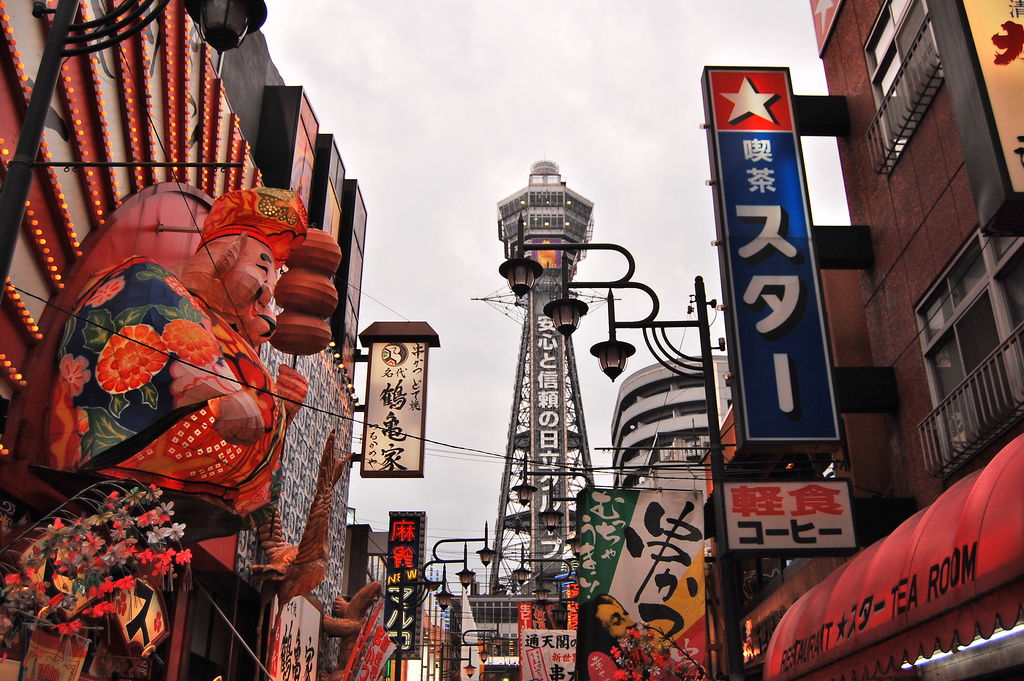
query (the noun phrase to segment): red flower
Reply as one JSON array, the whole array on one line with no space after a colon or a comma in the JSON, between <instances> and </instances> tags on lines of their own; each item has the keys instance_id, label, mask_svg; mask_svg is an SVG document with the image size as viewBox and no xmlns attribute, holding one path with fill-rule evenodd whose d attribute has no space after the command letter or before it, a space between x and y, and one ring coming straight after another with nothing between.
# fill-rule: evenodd
<instances>
[{"instance_id":1,"label":"red flower","mask_svg":"<svg viewBox=\"0 0 1024 681\"><path fill-rule=\"evenodd\" d=\"M136 585L136 581L135 578L129 575L122 578L113 583L114 588L125 590L134 589Z\"/></svg>"},{"instance_id":2,"label":"red flower","mask_svg":"<svg viewBox=\"0 0 1024 681\"><path fill-rule=\"evenodd\" d=\"M220 356L220 348L210 332L202 325L193 321L182 319L175 319L165 326L161 337L170 351L177 353L181 359L192 364L201 366L213 361Z\"/></svg>"},{"instance_id":3,"label":"red flower","mask_svg":"<svg viewBox=\"0 0 1024 681\"><path fill-rule=\"evenodd\" d=\"M113 602L103 601L96 604L91 608L85 611L84 612L90 616L98 618L115 612L117 608Z\"/></svg>"},{"instance_id":4,"label":"red flower","mask_svg":"<svg viewBox=\"0 0 1024 681\"><path fill-rule=\"evenodd\" d=\"M168 360L165 343L151 326L143 324L123 327L119 335L114 335L107 342L100 354L96 369L96 377L100 387L109 393L118 394L139 388L149 383L152 377L164 367Z\"/></svg>"},{"instance_id":5,"label":"red flower","mask_svg":"<svg viewBox=\"0 0 1024 681\"><path fill-rule=\"evenodd\" d=\"M79 620L72 620L65 623L58 623L56 626L58 633L64 635L74 635L84 624Z\"/></svg>"},{"instance_id":6,"label":"red flower","mask_svg":"<svg viewBox=\"0 0 1024 681\"><path fill-rule=\"evenodd\" d=\"M21 577L20 573L10 573L5 576L5 582L9 585L16 585L21 583Z\"/></svg>"},{"instance_id":7,"label":"red flower","mask_svg":"<svg viewBox=\"0 0 1024 681\"><path fill-rule=\"evenodd\" d=\"M175 562L178 564L185 564L190 562L192 555L190 549L184 549L176 553Z\"/></svg>"}]
</instances>

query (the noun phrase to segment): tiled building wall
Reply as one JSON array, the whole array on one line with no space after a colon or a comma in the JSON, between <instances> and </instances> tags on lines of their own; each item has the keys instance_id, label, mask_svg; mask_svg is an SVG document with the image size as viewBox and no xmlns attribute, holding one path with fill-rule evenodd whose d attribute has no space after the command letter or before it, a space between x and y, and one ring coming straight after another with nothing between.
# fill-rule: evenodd
<instances>
[{"instance_id":1,"label":"tiled building wall","mask_svg":"<svg viewBox=\"0 0 1024 681\"><path fill-rule=\"evenodd\" d=\"M316 408L301 408L288 430L281 462L279 504L286 541L297 545L300 541L313 495L324 445L331 430L335 430L335 455L342 456L351 450L352 421L348 418L339 418L331 414L351 415L351 404L343 397L341 378L326 351L306 357L292 357L265 345L261 353L263 361L272 369L287 363L302 374L310 381L306 404ZM330 559L327 576L313 594L328 612L334 597L341 595L346 511L352 466L347 465L334 489L333 510L329 533ZM263 561L254 529L240 534L237 571L248 580L250 564ZM322 670L333 669L338 655L337 641L323 637L318 660Z\"/></svg>"},{"instance_id":2,"label":"tiled building wall","mask_svg":"<svg viewBox=\"0 0 1024 681\"><path fill-rule=\"evenodd\" d=\"M943 489L942 481L924 471L917 425L932 410L914 307L977 227L976 211L945 85L941 86L890 175L876 172L866 136L877 111L868 72L864 47L882 4L880 0L847 0L842 7L823 57L830 93L846 97L851 119L850 135L839 143L852 224L870 225L875 255L875 265L862 273L861 282L873 364L895 368L901 406L889 426L888 451L894 496L914 496L922 506L931 502Z\"/></svg>"}]
</instances>

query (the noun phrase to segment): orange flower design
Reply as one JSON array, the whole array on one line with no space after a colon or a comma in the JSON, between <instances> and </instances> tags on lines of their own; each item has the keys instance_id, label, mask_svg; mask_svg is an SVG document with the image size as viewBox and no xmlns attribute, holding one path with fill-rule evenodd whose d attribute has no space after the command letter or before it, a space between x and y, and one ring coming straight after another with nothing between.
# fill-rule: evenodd
<instances>
[{"instance_id":1,"label":"orange flower design","mask_svg":"<svg viewBox=\"0 0 1024 681\"><path fill-rule=\"evenodd\" d=\"M161 337L168 350L177 353L182 360L189 363L202 366L215 360L220 355L220 350L215 340L207 329L197 322L183 319L175 319L166 325Z\"/></svg>"},{"instance_id":2,"label":"orange flower design","mask_svg":"<svg viewBox=\"0 0 1024 681\"><path fill-rule=\"evenodd\" d=\"M116 394L139 388L150 382L153 375L160 371L167 362L166 345L154 328L144 324L123 327L119 334L111 337L101 352L96 369L96 378L100 386L109 393Z\"/></svg>"}]
</instances>

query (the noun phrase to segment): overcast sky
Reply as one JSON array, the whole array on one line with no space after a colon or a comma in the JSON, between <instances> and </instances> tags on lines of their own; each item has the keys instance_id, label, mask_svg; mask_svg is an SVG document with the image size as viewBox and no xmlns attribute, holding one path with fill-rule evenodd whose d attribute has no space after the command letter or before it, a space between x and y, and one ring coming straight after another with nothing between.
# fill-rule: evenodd
<instances>
[{"instance_id":1,"label":"overcast sky","mask_svg":"<svg viewBox=\"0 0 1024 681\"><path fill-rule=\"evenodd\" d=\"M428 444L425 479L407 481L353 479L350 500L359 520L383 530L389 510L427 510L429 537L477 536L496 515L520 334L518 323L475 298L506 290L496 271L504 256L496 232L496 202L527 184L530 163L543 158L557 161L567 185L595 202L594 240L621 243L637 257L637 280L651 285L661 297L663 318L683 318L694 275L704 275L710 297L720 297L713 217L700 82L703 65L790 66L797 94L828 94L814 39L809 0L698 2L694 0L400 0L269 0L265 31L272 56L288 84L305 86L323 131L336 134L348 176L360 180L369 213L360 329L377 320L426 320L440 335L441 347L430 354L428 438L488 451L500 456L469 455ZM593 464L609 466L610 422L618 387L601 374L588 348L608 336L603 309L586 318L574 337ZM804 140L815 223L848 224L834 140ZM623 269L612 255L591 254L578 273L586 280L616 278ZM653 361L638 352L626 373ZM625 315L633 301L626 299L615 310ZM696 334L683 343L695 350Z\"/></svg>"}]
</instances>

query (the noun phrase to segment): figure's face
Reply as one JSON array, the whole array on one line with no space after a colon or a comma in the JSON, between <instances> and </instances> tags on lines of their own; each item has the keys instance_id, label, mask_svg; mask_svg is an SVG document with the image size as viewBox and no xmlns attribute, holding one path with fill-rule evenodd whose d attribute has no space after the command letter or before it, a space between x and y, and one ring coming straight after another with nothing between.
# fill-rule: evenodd
<instances>
[{"instance_id":1,"label":"figure's face","mask_svg":"<svg viewBox=\"0 0 1024 681\"><path fill-rule=\"evenodd\" d=\"M635 624L619 603L614 602L612 603L601 603L596 609L596 618L601 621L604 627L613 638L620 638L626 635L627 630Z\"/></svg>"},{"instance_id":2,"label":"figure's face","mask_svg":"<svg viewBox=\"0 0 1024 681\"><path fill-rule=\"evenodd\" d=\"M271 305L278 276L273 258L268 247L257 239L245 238L236 263L226 272L221 274L220 281L212 281L207 284L211 289L204 297L235 330L255 346L267 342L276 328L276 314ZM232 245L232 239L217 239L207 244L214 262Z\"/></svg>"}]
</instances>

